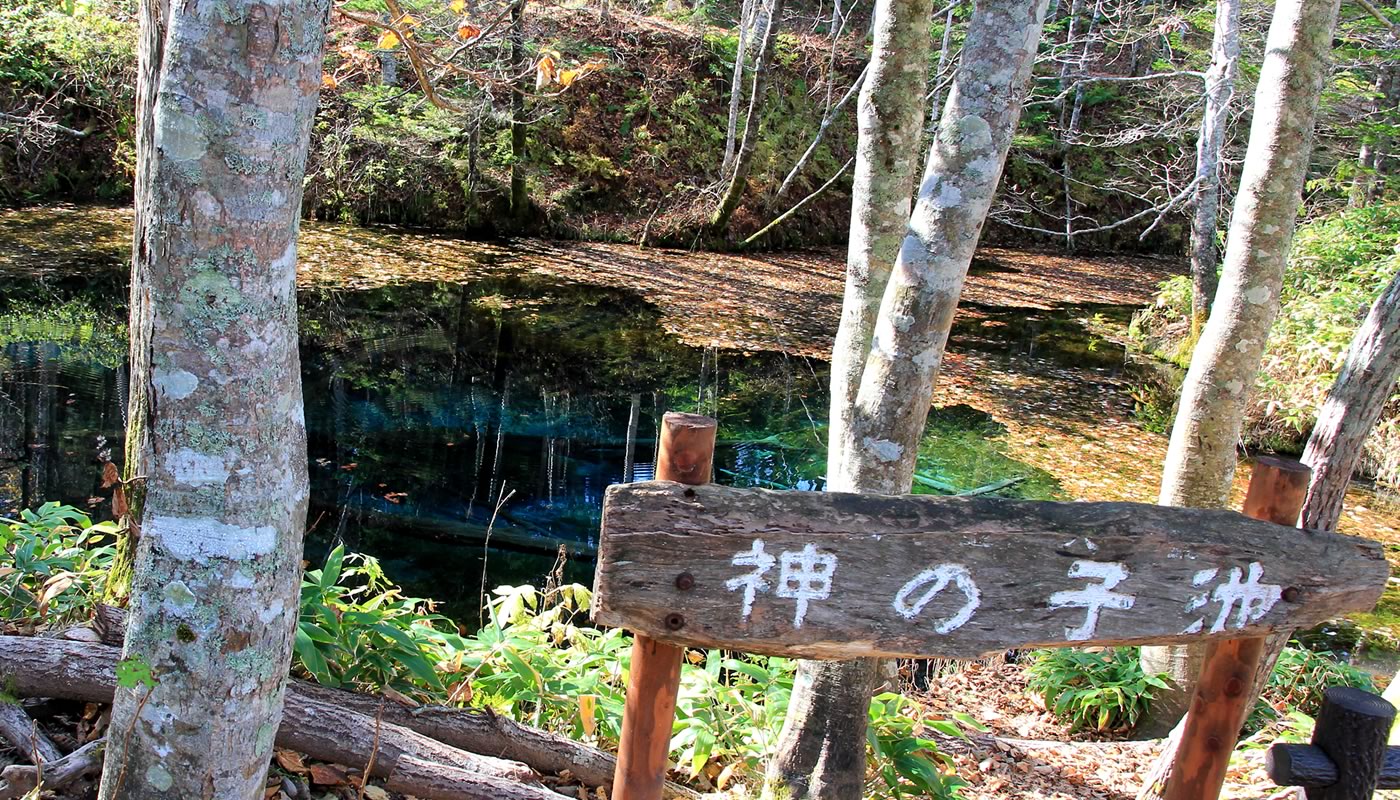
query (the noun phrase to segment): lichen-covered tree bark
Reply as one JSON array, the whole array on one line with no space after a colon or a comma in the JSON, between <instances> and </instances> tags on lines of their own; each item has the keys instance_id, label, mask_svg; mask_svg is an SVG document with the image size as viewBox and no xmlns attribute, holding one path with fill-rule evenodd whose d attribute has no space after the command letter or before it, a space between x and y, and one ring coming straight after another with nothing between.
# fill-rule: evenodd
<instances>
[{"instance_id":1,"label":"lichen-covered tree bark","mask_svg":"<svg viewBox=\"0 0 1400 800\"><path fill-rule=\"evenodd\" d=\"M321 79L321 54L330 0L229 0L220 4L143 2L140 96L150 103L140 117L151 125L139 135L138 218L132 300L133 403L130 424L139 434L144 492L124 658L152 678L117 692L100 792L102 798L251 798L260 796L279 716L295 620L307 491L305 437L297 344L295 245L308 138Z\"/></svg>"},{"instance_id":2,"label":"lichen-covered tree bark","mask_svg":"<svg viewBox=\"0 0 1400 800\"><path fill-rule=\"evenodd\" d=\"M766 0L766 16L763 10L756 11L755 32L761 28L763 34L754 57L752 85L743 133L730 170L726 176L726 188L717 203L709 222L711 232L719 233L724 230L743 197L751 167L761 124L761 116L771 72L771 67L782 15L784 0Z\"/></svg>"},{"instance_id":3,"label":"lichen-covered tree bark","mask_svg":"<svg viewBox=\"0 0 1400 800\"><path fill-rule=\"evenodd\" d=\"M1217 284L1218 255L1216 237L1220 192L1220 161L1229 115L1240 51L1240 0L1217 0L1212 52L1212 63L1205 80L1205 109L1197 142L1196 189L1190 239L1192 279L1192 338L1198 337L1207 319Z\"/></svg>"},{"instance_id":4,"label":"lichen-covered tree bark","mask_svg":"<svg viewBox=\"0 0 1400 800\"><path fill-rule=\"evenodd\" d=\"M1340 373L1327 395L1305 449L1303 460L1313 471L1302 514L1301 526L1312 529L1334 530L1340 517L1347 487L1361 457L1366 439L1378 420L1400 377L1400 271L1397 272L1375 302L1353 338Z\"/></svg>"},{"instance_id":5,"label":"lichen-covered tree bark","mask_svg":"<svg viewBox=\"0 0 1400 800\"><path fill-rule=\"evenodd\" d=\"M1179 409L1171 435L1159 500L1162 504L1206 508L1226 508L1237 460L1236 449L1247 403L1279 305L1279 295L1309 161L1316 110L1329 67L1332 34L1339 0L1278 0L1267 39L1266 54L1255 97L1255 109L1243 171L1230 226L1220 286L1183 385ZM1194 690L1196 675L1183 674L1149 715L1150 726L1171 727L1160 715L1161 709L1182 709Z\"/></svg>"},{"instance_id":6,"label":"lichen-covered tree bark","mask_svg":"<svg viewBox=\"0 0 1400 800\"><path fill-rule=\"evenodd\" d=\"M932 0L881 0L877 4L872 54L857 106L858 137L852 189L853 198L842 313L832 355L827 484L832 491L859 491L841 477L849 458L843 446L883 295L909 224L910 203L922 149L919 130L925 91L923 65L928 62L930 43L924 28L932 12Z\"/></svg>"},{"instance_id":7,"label":"lichen-covered tree bark","mask_svg":"<svg viewBox=\"0 0 1400 800\"><path fill-rule=\"evenodd\" d=\"M938 133L931 146L914 211L906 216L913 168L901 151L919 141L930 4L915 0L880 0L876 9L875 49L861 103L858 159L864 161L857 178L843 318L834 355L828 486L836 490L897 494L908 493L935 380L965 277L1015 130L1046 7L1046 0L985 0L977 4ZM864 776L864 735L869 698L876 681L876 664L869 661L801 663L777 753L769 772L770 792L795 798L859 799Z\"/></svg>"}]
</instances>

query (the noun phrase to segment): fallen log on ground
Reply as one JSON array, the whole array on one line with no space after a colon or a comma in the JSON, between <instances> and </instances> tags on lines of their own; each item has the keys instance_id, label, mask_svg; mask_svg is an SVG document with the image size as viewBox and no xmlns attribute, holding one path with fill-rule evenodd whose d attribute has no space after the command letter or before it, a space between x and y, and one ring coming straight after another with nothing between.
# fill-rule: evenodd
<instances>
[{"instance_id":1,"label":"fallen log on ground","mask_svg":"<svg viewBox=\"0 0 1400 800\"><path fill-rule=\"evenodd\" d=\"M22 706L0 699L0 741L7 742L32 763L36 765L59 760L64 754L38 728Z\"/></svg>"},{"instance_id":2,"label":"fallen log on ground","mask_svg":"<svg viewBox=\"0 0 1400 800\"><path fill-rule=\"evenodd\" d=\"M520 762L542 773L557 775L567 772L580 783L592 787L611 787L616 763L615 755L566 737L531 727L482 709L460 709L432 706L409 708L391 702L384 707L382 719L465 751ZM289 694L303 695L374 718L379 713L379 699L369 695L321 686L310 682L293 679L289 686ZM99 603L92 628L106 644L120 646L124 630L125 610ZM696 800L700 793L667 780L663 796L668 800Z\"/></svg>"},{"instance_id":3,"label":"fallen log on ground","mask_svg":"<svg viewBox=\"0 0 1400 800\"><path fill-rule=\"evenodd\" d=\"M106 742L104 738L92 742L67 755L40 765L12 765L0 770L0 800L16 800L24 797L40 784L41 777L45 790L56 791L67 788L84 778L95 777L101 768L103 747Z\"/></svg>"},{"instance_id":4,"label":"fallen log on ground","mask_svg":"<svg viewBox=\"0 0 1400 800\"><path fill-rule=\"evenodd\" d=\"M615 756L567 737L530 727L487 710L450 708L438 706L406 707L393 702L384 707L383 720L407 728L451 746L475 753L522 762L543 773L560 774L567 772L580 782L589 786L611 786L616 762ZM379 700L371 696L294 680L291 691L296 694L372 716L379 712ZM698 798L698 793L679 784L668 782L663 796L674 800Z\"/></svg>"},{"instance_id":5,"label":"fallen log on ground","mask_svg":"<svg viewBox=\"0 0 1400 800\"><path fill-rule=\"evenodd\" d=\"M388 789L430 800L558 800L560 795L542 786L536 773L524 764L463 751L393 723L302 695L290 686L276 743L315 758L362 769L374 758L370 775L385 780ZM120 650L103 644L4 635L0 640L0 684L21 697L56 697L93 702L111 703L116 686L115 667Z\"/></svg>"}]
</instances>

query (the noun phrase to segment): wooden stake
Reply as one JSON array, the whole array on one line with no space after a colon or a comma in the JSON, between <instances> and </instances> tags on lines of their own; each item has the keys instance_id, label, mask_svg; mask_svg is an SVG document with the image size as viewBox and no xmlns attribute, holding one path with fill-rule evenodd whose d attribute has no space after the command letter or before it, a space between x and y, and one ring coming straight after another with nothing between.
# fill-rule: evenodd
<instances>
[{"instance_id":1,"label":"wooden stake","mask_svg":"<svg viewBox=\"0 0 1400 800\"><path fill-rule=\"evenodd\" d=\"M1184 722L1184 727L1164 794L1165 800L1211 800L1219 797L1233 750L1254 696L1255 677L1266 650L1267 638L1221 640L1210 646L1202 666L1201 678ZM1294 460L1265 456L1257 459L1243 506L1243 514L1279 524L1295 525L1302 508L1310 475L1309 468Z\"/></svg>"},{"instance_id":2,"label":"wooden stake","mask_svg":"<svg viewBox=\"0 0 1400 800\"><path fill-rule=\"evenodd\" d=\"M612 797L616 800L661 800L667 769L667 760L684 649L637 634L634 641ZM717 428L716 420L701 415L667 412L663 418L656 468L656 479L701 486L710 481Z\"/></svg>"}]
</instances>

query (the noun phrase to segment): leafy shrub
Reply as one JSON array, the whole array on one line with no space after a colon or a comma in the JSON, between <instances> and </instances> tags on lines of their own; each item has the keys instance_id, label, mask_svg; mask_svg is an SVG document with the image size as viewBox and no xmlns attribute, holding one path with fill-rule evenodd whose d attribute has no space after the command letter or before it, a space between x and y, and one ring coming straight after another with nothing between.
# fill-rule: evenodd
<instances>
[{"instance_id":1,"label":"leafy shrub","mask_svg":"<svg viewBox=\"0 0 1400 800\"><path fill-rule=\"evenodd\" d=\"M83 513L72 507L52 502L43 505L36 511L22 510L18 520L0 518L0 619L25 626L43 623L59 624L89 617L101 594L104 578L115 557L116 525L109 522L95 524Z\"/></svg>"},{"instance_id":2,"label":"leafy shrub","mask_svg":"<svg viewBox=\"0 0 1400 800\"><path fill-rule=\"evenodd\" d=\"M961 798L960 789L968 784L957 776L952 758L938 749L937 742L919 735L921 727L927 727L949 736L966 738L964 727L985 731L984 727L966 714L955 713L956 722L944 720L921 720L921 709L917 703L898 694L886 692L876 696L871 702L867 735L871 750L876 757L877 789L882 788L887 796L896 797L910 796L933 798L937 800L957 800Z\"/></svg>"},{"instance_id":3,"label":"leafy shrub","mask_svg":"<svg viewBox=\"0 0 1400 800\"><path fill-rule=\"evenodd\" d=\"M1400 202L1350 209L1311 221L1298 229L1282 286L1280 311L1270 336L1247 423L1246 438L1252 444L1292 451L1300 450L1326 392L1331 387L1356 328L1391 276L1400 268ZM1136 317L1129 331L1141 346L1162 357L1184 363L1189 356L1190 281L1185 277L1175 277L1161 284L1155 306ZM1363 469L1385 483L1400 485L1400 395L1394 395L1368 443Z\"/></svg>"},{"instance_id":4,"label":"leafy shrub","mask_svg":"<svg viewBox=\"0 0 1400 800\"><path fill-rule=\"evenodd\" d=\"M1319 712L1326 689L1336 686L1348 686L1374 692L1376 687L1370 675L1355 667L1338 661L1325 653L1297 647L1287 647L1282 652L1259 699L1246 724L1246 730L1252 731L1288 720L1293 713L1314 717Z\"/></svg>"},{"instance_id":5,"label":"leafy shrub","mask_svg":"<svg viewBox=\"0 0 1400 800\"><path fill-rule=\"evenodd\" d=\"M1134 726L1147 709L1152 697L1151 689L1168 687L1162 674L1148 675L1142 670L1137 648L1119 647L1093 651L1066 648L1038 651L1027 671L1029 689L1042 697L1047 707L1057 717L1069 723L1073 732L1089 728L1102 732L1127 730Z\"/></svg>"},{"instance_id":6,"label":"leafy shrub","mask_svg":"<svg viewBox=\"0 0 1400 800\"><path fill-rule=\"evenodd\" d=\"M378 688L388 687L411 693L440 693L445 689L437 668L453 649L463 649L462 639L444 616L432 613L430 601L403 596L401 589L388 581L376 559L356 553L346 556L342 546L332 549L323 568L306 572L301 583L299 620L294 645L298 665L318 682L330 686Z\"/></svg>"},{"instance_id":7,"label":"leafy shrub","mask_svg":"<svg viewBox=\"0 0 1400 800\"><path fill-rule=\"evenodd\" d=\"M489 603L487 625L471 636L458 635L446 619L432 612L430 602L405 596L385 578L375 559L334 549L322 569L308 571L303 582L301 618L296 643L296 668L325 683L372 689L388 686L433 702L483 707L528 724L607 747L617 745L632 641L621 629L600 630L582 623L592 599L588 588L574 583L543 590L530 586L497 586ZM775 746L792 690L795 662L781 658L691 650L683 667L671 747L681 771L716 782L759 782L764 758ZM952 772L952 761L919 732L927 727L952 736L977 723L961 715L956 722L923 719L915 702L888 693L872 702L870 734L871 778L869 797L926 796L956 800L961 782Z\"/></svg>"}]
</instances>

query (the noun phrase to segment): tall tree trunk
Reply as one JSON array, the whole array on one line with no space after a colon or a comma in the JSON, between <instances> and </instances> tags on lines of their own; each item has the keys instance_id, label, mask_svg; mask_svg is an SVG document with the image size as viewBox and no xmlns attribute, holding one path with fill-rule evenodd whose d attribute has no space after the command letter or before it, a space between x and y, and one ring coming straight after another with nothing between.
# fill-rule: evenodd
<instances>
[{"instance_id":1,"label":"tall tree trunk","mask_svg":"<svg viewBox=\"0 0 1400 800\"><path fill-rule=\"evenodd\" d=\"M908 206L909 170L899 153L919 138L930 4L914 0L879 0L874 51L860 110L859 169L854 200L846 298L834 359L828 486L837 490L897 494L908 493L937 374L961 289L1014 133L1043 20L1046 0L982 0L975 9L938 136L930 148L917 203L898 235L890 229ZM802 662L769 779L793 798L847 799L861 797L868 702L877 678L876 663L866 660L847 662Z\"/></svg>"},{"instance_id":2,"label":"tall tree trunk","mask_svg":"<svg viewBox=\"0 0 1400 800\"><path fill-rule=\"evenodd\" d=\"M117 692L100 796L106 798L252 798L260 795L278 721L295 623L308 485L296 324L295 245L309 132L316 107L329 0L230 0L222 5L142 2L141 120L132 311L133 403L130 422L145 487L124 657L149 669L153 680Z\"/></svg>"},{"instance_id":3,"label":"tall tree trunk","mask_svg":"<svg viewBox=\"0 0 1400 800\"><path fill-rule=\"evenodd\" d=\"M1331 42L1339 0L1279 0L1267 39L1266 54L1257 88L1251 133L1229 233L1220 287L1183 385L1179 410L1173 427L1159 500L1164 505L1209 508L1226 508L1237 461L1236 449L1247 403L1257 375L1266 342L1278 309L1280 291L1309 162L1316 109L1329 67ZM1161 691L1148 717L1148 728L1171 727L1162 710L1182 708L1194 692L1196 675L1182 676L1171 692Z\"/></svg>"},{"instance_id":4,"label":"tall tree trunk","mask_svg":"<svg viewBox=\"0 0 1400 800\"><path fill-rule=\"evenodd\" d=\"M1191 232L1192 311L1191 336L1193 340L1200 336L1216 292L1218 259L1216 236L1220 191L1220 161L1229 115L1240 51L1240 0L1217 0L1211 66L1205 79L1205 109L1197 141L1196 186Z\"/></svg>"},{"instance_id":5,"label":"tall tree trunk","mask_svg":"<svg viewBox=\"0 0 1400 800\"><path fill-rule=\"evenodd\" d=\"M525 118L525 94L527 83L526 73L527 65L524 49L524 14L526 0L516 0L511 7L510 47L512 68L517 77L511 96L511 159L510 206L513 224L518 228L527 220L529 201L525 173L527 130Z\"/></svg>"},{"instance_id":6,"label":"tall tree trunk","mask_svg":"<svg viewBox=\"0 0 1400 800\"><path fill-rule=\"evenodd\" d=\"M1354 207L1364 207L1377 201L1384 186L1385 165L1393 146L1392 136L1383 132L1363 139L1358 155L1356 171L1350 198L1350 205ZM1377 98L1368 103L1369 110L1381 115L1383 122L1389 123L1400 110L1400 65L1389 63L1379 67L1375 89ZM1400 46L1393 35L1386 40L1393 47Z\"/></svg>"},{"instance_id":7,"label":"tall tree trunk","mask_svg":"<svg viewBox=\"0 0 1400 800\"><path fill-rule=\"evenodd\" d=\"M873 47L857 106L858 138L852 188L853 197L842 313L833 349L831 368L827 486L832 491L854 491L858 488L843 478L844 466L860 453L847 453L844 444L884 292L909 225L911 198L919 169L920 143L919 126L923 116L924 84L922 66L928 62L929 39L923 28L932 13L932 0L878 0Z\"/></svg>"},{"instance_id":8,"label":"tall tree trunk","mask_svg":"<svg viewBox=\"0 0 1400 800\"><path fill-rule=\"evenodd\" d=\"M720 175L727 178L732 170L736 153L739 113L742 105L744 78L752 32L758 28L756 23L757 9L761 4L761 0L745 0L741 5L735 62L731 81L730 100L726 133L726 143Z\"/></svg>"},{"instance_id":9,"label":"tall tree trunk","mask_svg":"<svg viewBox=\"0 0 1400 800\"><path fill-rule=\"evenodd\" d=\"M1347 487L1361 457L1366 438L1378 420L1400 377L1400 270L1373 304L1351 341L1343 367L1325 399L1306 447L1302 460L1314 470L1302 514L1302 527L1334 531L1341 514Z\"/></svg>"},{"instance_id":10,"label":"tall tree trunk","mask_svg":"<svg viewBox=\"0 0 1400 800\"><path fill-rule=\"evenodd\" d=\"M149 374L151 322L146 300L149 295L148 271L140 266L149 261L148 242L152 181L140 178L154 175L156 151L155 113L169 17L170 0L141 0L139 9L138 58L135 117L136 179L133 187L134 221L129 310L129 352L126 400L126 432L122 468L124 484L122 493L128 507L127 513L120 517L116 556L104 588L104 601L114 604L124 603L130 592L145 488L137 476L145 475L150 444L146 418L150 403L147 384L139 377Z\"/></svg>"},{"instance_id":11,"label":"tall tree trunk","mask_svg":"<svg viewBox=\"0 0 1400 800\"><path fill-rule=\"evenodd\" d=\"M729 220L742 198L745 190L759 133L760 123L778 33L780 26L784 0L769 0L763 37L754 59L753 78L749 105L742 137L729 174L727 187L717 204L709 224L711 232L720 233L727 227Z\"/></svg>"}]
</instances>

